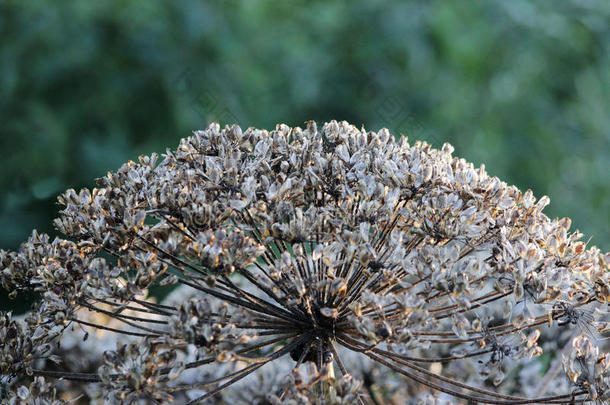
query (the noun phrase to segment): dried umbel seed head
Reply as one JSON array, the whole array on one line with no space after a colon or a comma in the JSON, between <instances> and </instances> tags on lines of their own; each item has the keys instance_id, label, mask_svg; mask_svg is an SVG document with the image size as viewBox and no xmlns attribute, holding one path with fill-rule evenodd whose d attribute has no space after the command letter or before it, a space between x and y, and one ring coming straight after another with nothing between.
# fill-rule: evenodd
<instances>
[{"instance_id":1,"label":"dried umbel seed head","mask_svg":"<svg viewBox=\"0 0 610 405\"><path fill-rule=\"evenodd\" d=\"M9 383L16 381L16 379L24 374L30 376L33 374L32 368L34 360L49 357L51 348L48 342L50 338L49 334L44 327L29 328L21 322L14 320L11 313L2 312L0 315L0 347L0 376Z\"/></svg>"},{"instance_id":2,"label":"dried umbel seed head","mask_svg":"<svg viewBox=\"0 0 610 405\"><path fill-rule=\"evenodd\" d=\"M166 341L149 338L142 343L137 342L119 345L115 351L108 351L104 353L104 365L100 367L99 373L106 398L112 402L129 403L137 403L141 398L146 398L163 403L172 401L173 397L167 391L167 383L177 378L184 368L183 363L178 361L176 352Z\"/></svg>"},{"instance_id":3,"label":"dried umbel seed head","mask_svg":"<svg viewBox=\"0 0 610 405\"><path fill-rule=\"evenodd\" d=\"M303 129L279 125L272 131L213 125L181 141L176 151L141 158L98 180L95 190L67 191L58 198L63 209L54 224L67 238L51 240L36 233L16 252L0 252L0 281L4 288L18 292L38 292L41 297L21 330L6 319L1 329L8 343L2 350L2 373L17 379L32 375L73 381L62 395L128 403L149 402L194 403L243 397L245 382L269 377L273 381L255 384L270 391L246 390L267 403L384 403L396 392L423 399L431 389L458 400L485 403L566 403L608 399L606 353L597 337L609 329L603 306L610 297L609 255L581 241L582 234L570 231L569 219L550 219L542 212L549 198L535 199L531 191L524 193L451 154L454 148L447 144L438 150L425 143L397 140L386 130L371 133L334 120L319 129L312 121ZM554 366L535 388L514 383L543 352L564 363L565 374ZM61 344L74 344L77 331L92 338L79 340L77 352L91 357L78 365ZM55 366L36 357L51 343L56 356L70 357ZM147 293L158 286L174 286L174 291L161 303ZM23 364L12 353L25 353L30 340L37 354ZM87 345L103 343L107 335L117 336L106 349L87 350ZM575 349L561 355L561 345Z\"/></svg>"}]
</instances>

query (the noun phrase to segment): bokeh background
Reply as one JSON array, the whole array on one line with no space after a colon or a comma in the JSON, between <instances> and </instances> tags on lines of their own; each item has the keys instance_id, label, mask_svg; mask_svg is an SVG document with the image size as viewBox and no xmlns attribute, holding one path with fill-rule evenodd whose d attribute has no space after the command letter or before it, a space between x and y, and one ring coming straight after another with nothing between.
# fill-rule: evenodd
<instances>
[{"instance_id":1,"label":"bokeh background","mask_svg":"<svg viewBox=\"0 0 610 405\"><path fill-rule=\"evenodd\" d=\"M0 249L15 249L33 228L54 234L51 224L57 209L54 197L66 188L93 187L93 180L136 156L175 147L181 138L212 121L273 129L278 122L301 126L306 120L345 120L373 131L385 126L394 133L428 141L438 148L446 141L456 146L455 154L478 164L485 163L489 172L521 188L552 197L547 215L573 218L573 224L606 251L610 248L610 2L606 0L475 1L289 0L156 1L26 1L0 1ZM11 305L0 295L0 308Z\"/></svg>"}]
</instances>

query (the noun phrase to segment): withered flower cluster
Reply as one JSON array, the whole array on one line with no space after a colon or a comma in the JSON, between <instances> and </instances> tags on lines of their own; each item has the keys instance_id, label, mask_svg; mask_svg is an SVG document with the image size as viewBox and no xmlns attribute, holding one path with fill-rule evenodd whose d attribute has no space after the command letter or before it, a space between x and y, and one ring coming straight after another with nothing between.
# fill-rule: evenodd
<instances>
[{"instance_id":1,"label":"withered flower cluster","mask_svg":"<svg viewBox=\"0 0 610 405\"><path fill-rule=\"evenodd\" d=\"M610 354L604 350L603 335L608 328L605 306L610 297L610 256L582 241L580 232L570 232L570 219L550 219L541 212L550 199L536 199L454 156L448 143L440 151L421 141L410 146L405 138L397 140L385 129L371 133L334 120L319 130L312 121L303 129L280 125L273 131L213 125L183 140L175 151L143 157L98 180L94 190L67 191L58 198L62 209L54 225L67 239L53 239L35 232L18 252L0 252L0 283L13 294L37 294L41 297L24 317L4 313L0 319L0 374L4 400L14 404L59 403L64 400L97 403L171 403L350 404L479 402L496 404L567 403L610 400ZM162 301L149 292L159 286L175 287Z\"/></svg>"}]
</instances>

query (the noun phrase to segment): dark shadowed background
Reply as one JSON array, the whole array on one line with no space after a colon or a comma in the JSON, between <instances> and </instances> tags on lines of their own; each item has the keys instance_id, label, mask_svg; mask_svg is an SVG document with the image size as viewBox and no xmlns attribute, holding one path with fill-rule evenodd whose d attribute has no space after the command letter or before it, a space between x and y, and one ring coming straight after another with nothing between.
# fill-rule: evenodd
<instances>
[{"instance_id":1,"label":"dark shadowed background","mask_svg":"<svg viewBox=\"0 0 610 405\"><path fill-rule=\"evenodd\" d=\"M301 126L306 120L345 120L373 131L385 126L394 133L428 141L438 148L446 141L455 145L456 155L478 164L485 163L488 171L506 181L552 199L547 215L573 218L573 225L605 250L610 248L610 4L607 0L420 2L354 0L332 1L264 0L101 2L28 0L0 2L0 249L16 249L33 228L54 234L51 222L56 213L55 196L66 188L93 187L93 180L136 156L175 147L180 139L211 121L272 129L278 122ZM0 307L15 307L0 296Z\"/></svg>"}]
</instances>

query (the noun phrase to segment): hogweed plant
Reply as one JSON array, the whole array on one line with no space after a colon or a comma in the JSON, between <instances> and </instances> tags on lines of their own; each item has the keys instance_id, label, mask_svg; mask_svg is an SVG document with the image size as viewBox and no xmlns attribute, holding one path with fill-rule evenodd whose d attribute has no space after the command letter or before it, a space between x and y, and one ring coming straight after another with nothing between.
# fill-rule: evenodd
<instances>
[{"instance_id":1,"label":"hogweed plant","mask_svg":"<svg viewBox=\"0 0 610 405\"><path fill-rule=\"evenodd\" d=\"M100 179L93 190L67 191L58 198L62 208L54 226L67 238L52 239L34 232L17 252L1 251L0 282L12 294L37 294L40 298L25 316L3 313L0 319L0 367L3 401L13 404L102 403L143 403L376 404L469 402L503 404L606 402L610 397L610 354L604 350L604 332L609 329L605 308L610 296L609 255L582 241L580 232L570 232L570 219L550 219L541 212L550 199L537 199L451 155L454 148L446 144L439 151L420 141L410 146L405 138L397 140L385 129L375 133L332 121L319 130L312 121L303 129L280 125L273 131L213 125L183 140L175 151L141 157ZM175 286L162 302L148 292L155 286Z\"/></svg>"}]
</instances>

